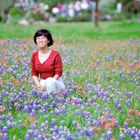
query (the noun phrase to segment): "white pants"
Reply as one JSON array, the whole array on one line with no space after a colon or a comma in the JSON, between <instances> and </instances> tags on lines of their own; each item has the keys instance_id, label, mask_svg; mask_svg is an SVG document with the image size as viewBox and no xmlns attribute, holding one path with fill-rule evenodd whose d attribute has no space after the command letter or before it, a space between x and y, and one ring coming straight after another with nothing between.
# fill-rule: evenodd
<instances>
[{"instance_id":1,"label":"white pants","mask_svg":"<svg viewBox=\"0 0 140 140\"><path fill-rule=\"evenodd\" d=\"M49 93L62 90L63 89L65 89L65 86L62 79L60 78L57 80L51 77L50 77L46 79L41 79L40 82L41 86L44 86L46 88L47 92L48 93Z\"/></svg>"}]
</instances>

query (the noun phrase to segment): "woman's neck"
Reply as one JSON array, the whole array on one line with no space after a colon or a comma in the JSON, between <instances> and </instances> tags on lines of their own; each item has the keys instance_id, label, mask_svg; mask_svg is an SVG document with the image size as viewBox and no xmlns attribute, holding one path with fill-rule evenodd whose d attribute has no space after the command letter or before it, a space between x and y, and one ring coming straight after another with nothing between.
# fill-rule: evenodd
<instances>
[{"instance_id":1,"label":"woman's neck","mask_svg":"<svg viewBox=\"0 0 140 140\"><path fill-rule=\"evenodd\" d=\"M47 47L43 47L45 48L39 48L39 52L42 54L45 54L49 52L51 50Z\"/></svg>"}]
</instances>

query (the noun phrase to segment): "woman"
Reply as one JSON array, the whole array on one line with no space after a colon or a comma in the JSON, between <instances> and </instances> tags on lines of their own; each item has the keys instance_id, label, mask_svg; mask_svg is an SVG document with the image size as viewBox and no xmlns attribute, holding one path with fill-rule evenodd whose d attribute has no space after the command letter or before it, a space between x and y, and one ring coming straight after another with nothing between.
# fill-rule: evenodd
<instances>
[{"instance_id":1,"label":"woman","mask_svg":"<svg viewBox=\"0 0 140 140\"><path fill-rule=\"evenodd\" d=\"M62 66L62 62L60 54L56 51L52 49L48 48L52 45L53 45L53 39L51 34L48 30L44 29L39 29L34 35L34 41L37 46L38 46L38 50L33 53L31 61L32 67L31 75L33 79L38 90L42 91L46 91L45 90L49 93L53 92L54 91L59 91L65 88L65 86L61 78L62 73L63 71Z\"/></svg>"}]
</instances>

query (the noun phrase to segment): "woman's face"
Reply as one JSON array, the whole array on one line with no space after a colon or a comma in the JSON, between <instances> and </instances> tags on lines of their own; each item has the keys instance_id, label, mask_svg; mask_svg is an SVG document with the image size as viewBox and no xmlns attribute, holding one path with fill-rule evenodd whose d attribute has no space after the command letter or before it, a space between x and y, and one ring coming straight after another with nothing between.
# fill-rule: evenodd
<instances>
[{"instance_id":1,"label":"woman's face","mask_svg":"<svg viewBox=\"0 0 140 140\"><path fill-rule=\"evenodd\" d=\"M48 39L44 36L43 35L36 38L36 42L39 48L48 47L48 43L49 43Z\"/></svg>"}]
</instances>

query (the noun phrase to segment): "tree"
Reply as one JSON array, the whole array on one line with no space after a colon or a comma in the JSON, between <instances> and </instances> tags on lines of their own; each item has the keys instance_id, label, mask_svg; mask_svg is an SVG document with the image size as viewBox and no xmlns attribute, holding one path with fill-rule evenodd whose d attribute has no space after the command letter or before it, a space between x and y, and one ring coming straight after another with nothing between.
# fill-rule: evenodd
<instances>
[{"instance_id":1,"label":"tree","mask_svg":"<svg viewBox=\"0 0 140 140\"><path fill-rule=\"evenodd\" d=\"M7 16L10 8L11 7L13 6L16 0L0 0L0 16L2 17L3 21L6 21L7 20Z\"/></svg>"},{"instance_id":2,"label":"tree","mask_svg":"<svg viewBox=\"0 0 140 140\"><path fill-rule=\"evenodd\" d=\"M122 8L123 12L127 13L125 12L130 13L135 13L138 9L137 1L135 0L116 0L116 3L121 2L122 4L123 10Z\"/></svg>"},{"instance_id":3,"label":"tree","mask_svg":"<svg viewBox=\"0 0 140 140\"><path fill-rule=\"evenodd\" d=\"M95 8L95 12L94 16L95 20L94 19L95 23L96 28L98 26L99 16L99 0L95 0L96 5Z\"/></svg>"}]
</instances>

